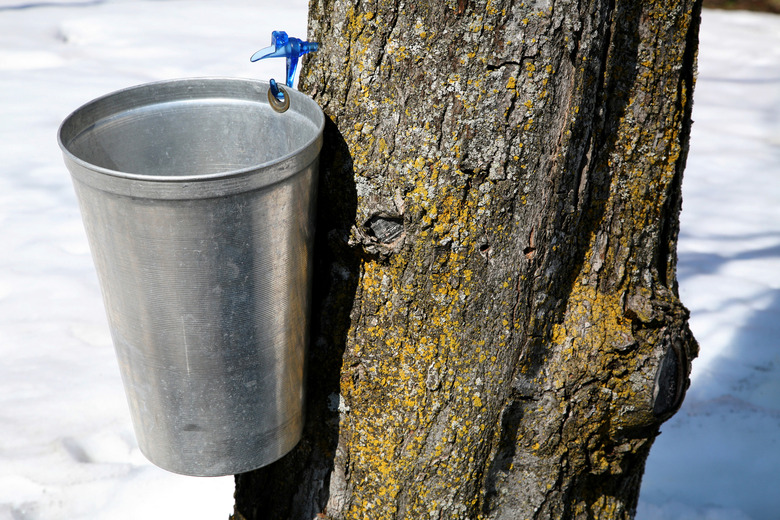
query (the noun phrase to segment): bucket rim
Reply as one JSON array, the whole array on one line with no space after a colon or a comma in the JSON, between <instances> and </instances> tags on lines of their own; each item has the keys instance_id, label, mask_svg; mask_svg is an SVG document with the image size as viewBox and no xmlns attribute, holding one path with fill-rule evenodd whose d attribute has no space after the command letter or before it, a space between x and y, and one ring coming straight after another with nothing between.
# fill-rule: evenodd
<instances>
[{"instance_id":1,"label":"bucket rim","mask_svg":"<svg viewBox=\"0 0 780 520\"><path fill-rule=\"evenodd\" d=\"M131 92L162 85L227 82L234 83L254 84L260 88L258 102L267 104L267 93L270 88L270 82L261 79L223 76L199 76L182 78L165 79L133 85L107 93L84 103L67 115L59 126L57 132L57 141L60 148L67 158L86 170L120 179L153 183L190 183L214 181L239 177L281 164L292 159L304 150L316 145L320 141L318 148L320 148L326 119L321 107L310 97L295 89L284 88L285 95L290 95L294 103L296 98L301 102L310 103L312 107L316 107L317 121L311 121L317 126L314 136L295 150L268 161L241 168L206 174L182 175L155 175L125 172L96 165L75 155L63 140L63 132L67 125L75 119L78 114L110 98Z\"/></svg>"}]
</instances>

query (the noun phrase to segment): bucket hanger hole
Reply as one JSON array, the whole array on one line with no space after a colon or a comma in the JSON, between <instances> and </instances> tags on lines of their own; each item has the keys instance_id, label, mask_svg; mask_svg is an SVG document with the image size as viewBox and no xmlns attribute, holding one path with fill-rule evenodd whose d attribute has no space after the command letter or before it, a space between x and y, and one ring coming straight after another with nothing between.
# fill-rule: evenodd
<instances>
[{"instance_id":1,"label":"bucket hanger hole","mask_svg":"<svg viewBox=\"0 0 780 520\"><path fill-rule=\"evenodd\" d=\"M288 93L281 86L277 86L278 91L281 95L281 99L274 94L272 89L268 89L268 100L270 105L276 112L281 113L285 112L289 109L290 105L290 98Z\"/></svg>"}]
</instances>

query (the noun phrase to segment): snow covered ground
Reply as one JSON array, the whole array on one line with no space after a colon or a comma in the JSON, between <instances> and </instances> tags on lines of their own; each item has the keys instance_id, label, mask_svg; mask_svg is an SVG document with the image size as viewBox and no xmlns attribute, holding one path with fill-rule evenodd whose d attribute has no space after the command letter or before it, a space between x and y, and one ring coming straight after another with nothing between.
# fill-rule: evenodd
<instances>
[{"instance_id":1,"label":"snow covered ground","mask_svg":"<svg viewBox=\"0 0 780 520\"><path fill-rule=\"evenodd\" d=\"M684 179L678 276L682 301L691 309L691 326L702 350L693 367L692 384L681 411L665 425L650 454L643 484L638 520L692 519L699 520L772 520L780 518L780 301L780 16L737 12L705 11L702 24L698 82L695 91L691 150Z\"/></svg>"},{"instance_id":2,"label":"snow covered ground","mask_svg":"<svg viewBox=\"0 0 780 520\"><path fill-rule=\"evenodd\" d=\"M93 98L127 86L160 79L196 76L283 77L283 60L249 63L249 55L270 43L270 31L281 28L298 37L305 34L306 0L225 0L136 0L19 2L0 0L0 409L0 520L45 520L226 519L232 508L233 478L197 478L174 475L154 467L141 456L135 442L97 284L71 184L56 143L56 128L68 113ZM761 520L778 518L780 473L780 302L780 16L707 11L704 16L692 149L685 180L679 275L683 299L692 311L691 323L703 349L695 364L692 388L681 412L664 427L648 462L638 520Z\"/></svg>"}]
</instances>

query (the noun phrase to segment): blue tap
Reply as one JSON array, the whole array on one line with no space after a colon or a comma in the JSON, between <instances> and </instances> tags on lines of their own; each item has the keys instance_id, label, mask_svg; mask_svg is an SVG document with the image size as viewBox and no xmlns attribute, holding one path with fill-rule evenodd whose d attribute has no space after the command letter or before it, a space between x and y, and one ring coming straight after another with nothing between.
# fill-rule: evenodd
<instances>
[{"instance_id":1,"label":"blue tap","mask_svg":"<svg viewBox=\"0 0 780 520\"><path fill-rule=\"evenodd\" d=\"M286 83L288 87L293 88L293 80L297 67L299 57L310 52L317 51L319 46L318 42L307 42L294 37L289 37L285 31L272 31L271 46L262 49L258 51L251 56L250 61L254 62L265 58L286 57ZM272 78L270 82L274 96L281 100L283 99L283 94L279 91L275 81Z\"/></svg>"}]
</instances>

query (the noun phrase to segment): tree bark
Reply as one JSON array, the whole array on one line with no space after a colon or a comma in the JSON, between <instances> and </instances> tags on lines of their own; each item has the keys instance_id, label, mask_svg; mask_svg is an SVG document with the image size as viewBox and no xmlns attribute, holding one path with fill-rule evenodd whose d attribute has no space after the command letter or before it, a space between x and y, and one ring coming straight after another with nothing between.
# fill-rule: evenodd
<instances>
[{"instance_id":1,"label":"tree bark","mask_svg":"<svg viewBox=\"0 0 780 520\"><path fill-rule=\"evenodd\" d=\"M320 42L320 50L308 58L300 88L314 96L329 118L321 165L313 323L308 383L308 417L303 439L293 452L271 466L237 477L235 519L464 519L633 518L645 459L662 422L680 407L697 347L687 325L688 313L679 300L675 276L681 179L687 155L700 7L698 0L660 2L463 0L406 2L398 0L312 0L309 39Z\"/></svg>"}]
</instances>

